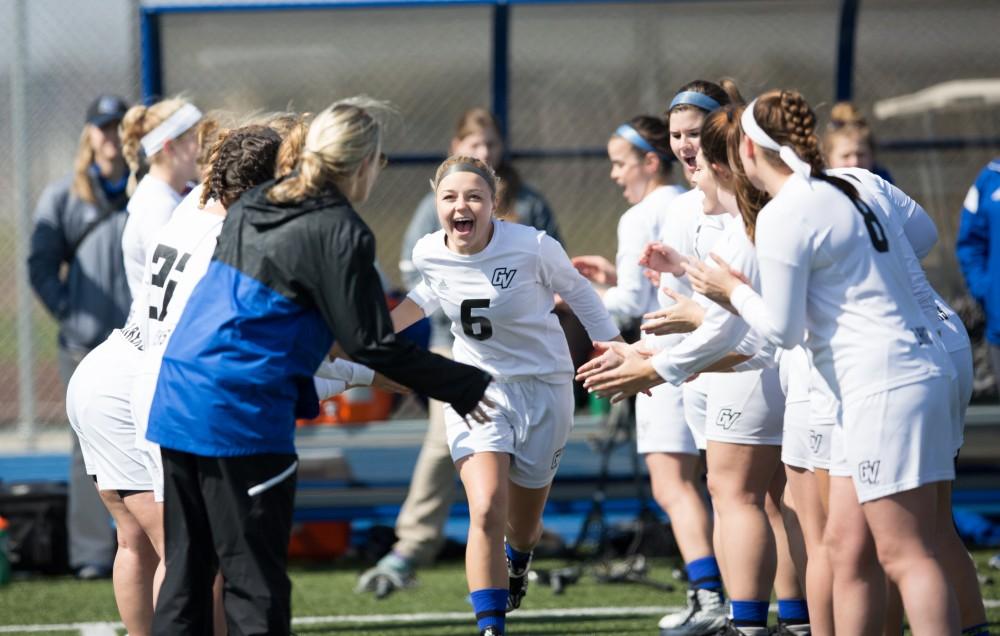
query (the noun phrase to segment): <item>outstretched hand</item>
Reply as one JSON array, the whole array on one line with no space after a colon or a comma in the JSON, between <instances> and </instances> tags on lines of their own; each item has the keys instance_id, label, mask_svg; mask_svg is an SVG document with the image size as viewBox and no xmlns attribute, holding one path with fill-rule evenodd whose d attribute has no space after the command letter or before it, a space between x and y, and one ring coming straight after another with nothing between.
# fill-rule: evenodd
<instances>
[{"instance_id":1,"label":"outstretched hand","mask_svg":"<svg viewBox=\"0 0 1000 636\"><path fill-rule=\"evenodd\" d=\"M477 405L468 414L461 416L468 429L472 429L469 421L470 417L475 423L482 424L489 423L490 419L486 409L495 409L497 405L484 394Z\"/></svg>"},{"instance_id":2,"label":"outstretched hand","mask_svg":"<svg viewBox=\"0 0 1000 636\"><path fill-rule=\"evenodd\" d=\"M570 261L580 274L592 282L599 285L612 286L617 285L617 271L615 265L603 256L595 255L574 256Z\"/></svg>"},{"instance_id":3,"label":"outstretched hand","mask_svg":"<svg viewBox=\"0 0 1000 636\"><path fill-rule=\"evenodd\" d=\"M648 354L622 342L595 342L594 346L601 355L579 368L577 379L583 381L584 387L602 397L611 397L613 404L641 392L648 392L650 388L663 382L648 359Z\"/></svg>"},{"instance_id":4,"label":"outstretched hand","mask_svg":"<svg viewBox=\"0 0 1000 636\"><path fill-rule=\"evenodd\" d=\"M673 248L657 241L647 243L639 260L639 264L649 269L663 273L668 273L678 277L683 276L685 272L682 265L688 261L686 256L682 255Z\"/></svg>"},{"instance_id":5,"label":"outstretched hand","mask_svg":"<svg viewBox=\"0 0 1000 636\"><path fill-rule=\"evenodd\" d=\"M404 395L412 393L412 389L406 386L396 382L378 372L375 372L372 386L393 393L404 394Z\"/></svg>"},{"instance_id":6,"label":"outstretched hand","mask_svg":"<svg viewBox=\"0 0 1000 636\"><path fill-rule=\"evenodd\" d=\"M737 270L733 270L727 262L716 254L712 252L711 257L719 267L713 267L704 262L693 261L685 264L684 268L688 275L693 289L717 303L727 307L731 307L729 300L733 291L742 284L750 284L747 278Z\"/></svg>"},{"instance_id":7,"label":"outstretched hand","mask_svg":"<svg viewBox=\"0 0 1000 636\"><path fill-rule=\"evenodd\" d=\"M648 313L643 316L644 321L641 326L641 331L654 335L665 335L679 333L688 333L698 328L702 323L704 316L704 308L689 297L664 287L662 292L676 302L671 306L657 311Z\"/></svg>"}]
</instances>

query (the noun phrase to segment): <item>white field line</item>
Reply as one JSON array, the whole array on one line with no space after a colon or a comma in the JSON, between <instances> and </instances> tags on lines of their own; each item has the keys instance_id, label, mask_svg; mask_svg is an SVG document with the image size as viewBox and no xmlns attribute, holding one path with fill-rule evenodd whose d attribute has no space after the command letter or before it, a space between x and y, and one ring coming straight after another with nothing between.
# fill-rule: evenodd
<instances>
[{"instance_id":1,"label":"white field line","mask_svg":"<svg viewBox=\"0 0 1000 636\"><path fill-rule=\"evenodd\" d=\"M377 624L443 622L463 622L471 620L471 610L462 612L439 612L395 614L347 615L299 617L293 619L293 625ZM639 606L635 607L603 607L527 610L518 610L512 618L520 617L538 619L553 618L637 616L653 616L682 610L680 606ZM77 623L22 625L0 626L0 633L40 633L60 631L79 631L82 636L102 636L114 634L114 630L123 628L122 623L108 622L82 622ZM988 599L983 601L987 608L1000 608L1000 600Z\"/></svg>"}]
</instances>

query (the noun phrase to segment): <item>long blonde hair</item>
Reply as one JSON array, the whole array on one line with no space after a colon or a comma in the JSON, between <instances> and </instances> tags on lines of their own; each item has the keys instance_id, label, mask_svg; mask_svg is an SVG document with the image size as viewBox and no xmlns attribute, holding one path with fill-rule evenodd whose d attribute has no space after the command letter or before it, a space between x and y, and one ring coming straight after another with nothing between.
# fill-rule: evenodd
<instances>
[{"instance_id":1,"label":"long blonde hair","mask_svg":"<svg viewBox=\"0 0 1000 636\"><path fill-rule=\"evenodd\" d=\"M270 189L267 196L273 203L294 203L316 195L337 180L355 174L366 159L373 159L381 144L384 129L388 118L397 112L389 103L363 96L359 96L339 101L317 114L309 126L295 166L297 171ZM288 159L283 157L278 163L287 167Z\"/></svg>"},{"instance_id":2,"label":"long blonde hair","mask_svg":"<svg viewBox=\"0 0 1000 636\"><path fill-rule=\"evenodd\" d=\"M91 166L96 158L96 154L90 142L90 124L86 124L81 133L73 166L73 180L71 188L72 193L80 199L93 205L97 203L97 199L90 173Z\"/></svg>"}]
</instances>

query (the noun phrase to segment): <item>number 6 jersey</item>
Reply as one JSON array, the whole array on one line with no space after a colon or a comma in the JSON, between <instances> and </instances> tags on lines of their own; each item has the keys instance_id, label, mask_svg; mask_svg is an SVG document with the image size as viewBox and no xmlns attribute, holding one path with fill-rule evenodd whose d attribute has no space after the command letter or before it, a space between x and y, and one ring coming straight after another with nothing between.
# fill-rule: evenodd
<instances>
[{"instance_id":1,"label":"number 6 jersey","mask_svg":"<svg viewBox=\"0 0 1000 636\"><path fill-rule=\"evenodd\" d=\"M451 331L455 338L453 352L455 360L479 367L500 379L530 376L549 382L568 382L574 371L564 333L554 312L554 293L558 293L571 307L593 340L608 340L618 335L618 330L591 284L577 272L559 243L535 228L493 220L493 236L485 248L474 255L460 255L447 248L444 229L425 236L414 246L412 262L423 279L408 295L429 316L440 307L452 322Z\"/></svg>"}]
</instances>

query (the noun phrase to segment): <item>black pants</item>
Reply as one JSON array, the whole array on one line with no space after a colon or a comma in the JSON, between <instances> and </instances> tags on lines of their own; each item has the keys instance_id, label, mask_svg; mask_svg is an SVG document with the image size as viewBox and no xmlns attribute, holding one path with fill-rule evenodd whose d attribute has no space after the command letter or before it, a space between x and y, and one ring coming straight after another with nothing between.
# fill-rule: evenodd
<instances>
[{"instance_id":1,"label":"black pants","mask_svg":"<svg viewBox=\"0 0 1000 636\"><path fill-rule=\"evenodd\" d=\"M159 595L153 622L153 634L165 636L212 634L212 585L217 569L221 569L225 581L223 602L230 636L258 634L283 635L290 633L291 615L290 600L291 584L286 571L288 546L296 485L295 455L267 454L238 457L205 457L163 448L162 453L164 476L164 517L166 552L166 574ZM286 477L278 481L274 479L286 473Z\"/></svg>"}]
</instances>

